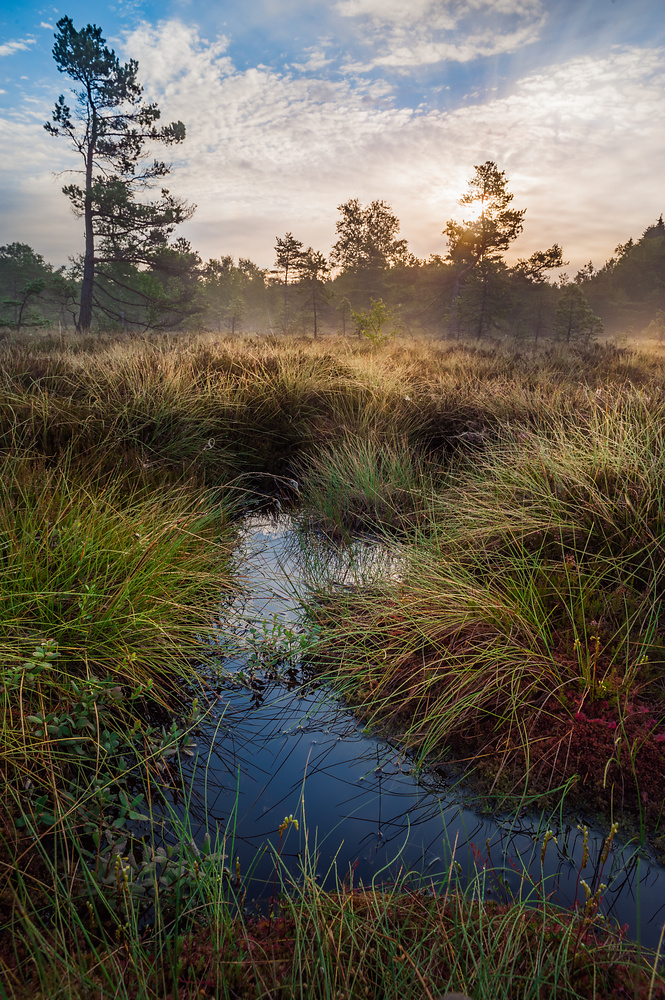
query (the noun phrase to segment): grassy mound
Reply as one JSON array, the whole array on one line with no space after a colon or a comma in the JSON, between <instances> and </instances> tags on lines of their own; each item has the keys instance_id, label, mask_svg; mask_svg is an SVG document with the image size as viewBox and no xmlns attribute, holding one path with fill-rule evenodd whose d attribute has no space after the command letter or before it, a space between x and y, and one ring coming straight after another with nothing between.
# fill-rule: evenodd
<instances>
[{"instance_id":1,"label":"grassy mound","mask_svg":"<svg viewBox=\"0 0 665 1000\"><path fill-rule=\"evenodd\" d=\"M433 759L474 758L496 788L516 795L576 784L588 802L608 812L625 807L655 830L660 823L665 790L665 636L660 612L665 578L661 553L665 545L663 506L663 400L636 389L596 393L589 412L538 430L518 429L476 444L475 451L447 469L444 487L436 489L414 470L409 496L430 497L403 552L407 567L401 582L388 581L377 590L341 595L326 604L320 619L325 626L320 665L364 717L386 723ZM344 486L335 485L335 496L344 497Z\"/></svg>"}]
</instances>

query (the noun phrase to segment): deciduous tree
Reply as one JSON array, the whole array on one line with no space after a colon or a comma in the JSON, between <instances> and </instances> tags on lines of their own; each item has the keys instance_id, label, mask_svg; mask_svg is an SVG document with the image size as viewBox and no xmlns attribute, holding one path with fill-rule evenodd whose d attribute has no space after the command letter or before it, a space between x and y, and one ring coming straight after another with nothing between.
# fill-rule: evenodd
<instances>
[{"instance_id":1,"label":"deciduous tree","mask_svg":"<svg viewBox=\"0 0 665 1000\"><path fill-rule=\"evenodd\" d=\"M225 255L217 259L210 259L201 270L200 294L201 310L206 323L213 325L221 331L223 323L233 335L248 313L256 318L265 308L265 272L247 258L240 258L236 266L231 255Z\"/></svg>"},{"instance_id":2,"label":"deciduous tree","mask_svg":"<svg viewBox=\"0 0 665 1000\"><path fill-rule=\"evenodd\" d=\"M392 313L381 299L372 301L369 309L353 311L352 315L358 337L368 339L376 346L383 344L396 334L397 330L394 326ZM393 328L389 333L384 330L385 324L393 324Z\"/></svg>"},{"instance_id":3,"label":"deciduous tree","mask_svg":"<svg viewBox=\"0 0 665 1000\"><path fill-rule=\"evenodd\" d=\"M408 256L407 240L397 238L400 225L389 204L382 200L375 200L363 207L358 199L354 198L337 207L342 216L336 223L337 240L332 249L330 259L332 264L348 272L366 269L385 269L405 262Z\"/></svg>"}]
</instances>

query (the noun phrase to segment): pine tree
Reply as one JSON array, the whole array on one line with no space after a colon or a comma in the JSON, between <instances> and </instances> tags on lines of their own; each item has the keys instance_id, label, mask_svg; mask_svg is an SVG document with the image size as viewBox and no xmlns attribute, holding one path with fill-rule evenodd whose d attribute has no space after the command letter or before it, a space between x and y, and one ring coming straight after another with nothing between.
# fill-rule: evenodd
<instances>
[{"instance_id":1,"label":"pine tree","mask_svg":"<svg viewBox=\"0 0 665 1000\"><path fill-rule=\"evenodd\" d=\"M579 284L569 284L564 286L557 305L555 324L555 338L568 346L575 345L586 347L603 331L603 324L601 319L593 313Z\"/></svg>"},{"instance_id":2,"label":"pine tree","mask_svg":"<svg viewBox=\"0 0 665 1000\"><path fill-rule=\"evenodd\" d=\"M512 274L518 295L518 314L515 318L516 323L521 323L532 329L534 346L537 346L539 339L550 326L549 317L553 311L552 302L557 289L546 280L546 272L566 266L568 262L563 260L563 251L557 243L550 248L543 251L536 251L527 259L520 258L512 269Z\"/></svg>"},{"instance_id":3,"label":"pine tree","mask_svg":"<svg viewBox=\"0 0 665 1000\"><path fill-rule=\"evenodd\" d=\"M134 59L121 65L113 50L109 49L99 27L91 24L77 32L68 16L58 20L53 55L58 69L77 83L75 110L70 109L61 94L55 106L51 120L43 126L53 136L67 138L83 160L84 184L69 184L62 190L71 200L75 213L85 221L85 246L78 326L82 331L90 328L95 301L102 304L96 293L102 273L107 282L123 281L113 275L121 265L177 269L173 255L168 253L168 239L176 225L191 216L193 209L163 189L156 201L138 201L136 195L167 175L170 169L163 161L141 164L146 143L153 141L168 145L179 143L185 138L185 126L180 121L159 127L160 111L156 104L143 101L143 89L137 80L138 64ZM180 254L179 266L186 271L191 265L191 259Z\"/></svg>"},{"instance_id":4,"label":"pine tree","mask_svg":"<svg viewBox=\"0 0 665 1000\"><path fill-rule=\"evenodd\" d=\"M460 310L468 316L475 314L474 331L477 340L506 312L508 305L502 263L505 252L522 231L525 211L510 208L514 195L508 191L505 171L500 171L493 160L474 167L475 173L468 183L468 190L459 200L460 205L478 208L477 217L459 223L452 219L447 222L443 232L449 243L447 259L457 265L452 297L451 328L459 328L462 317ZM465 284L470 286L462 291Z\"/></svg>"},{"instance_id":5,"label":"pine tree","mask_svg":"<svg viewBox=\"0 0 665 1000\"><path fill-rule=\"evenodd\" d=\"M303 243L297 239L289 232L283 238L277 237L275 247L275 266L284 272L283 285L283 331L288 332L289 322L288 297L289 276L297 275L303 256Z\"/></svg>"},{"instance_id":6,"label":"pine tree","mask_svg":"<svg viewBox=\"0 0 665 1000\"><path fill-rule=\"evenodd\" d=\"M326 283L330 274L330 267L324 255L309 246L303 253L298 267L301 285L306 295L306 305L311 306L313 317L313 333L315 340L318 335L318 321L321 304L328 298Z\"/></svg>"}]
</instances>

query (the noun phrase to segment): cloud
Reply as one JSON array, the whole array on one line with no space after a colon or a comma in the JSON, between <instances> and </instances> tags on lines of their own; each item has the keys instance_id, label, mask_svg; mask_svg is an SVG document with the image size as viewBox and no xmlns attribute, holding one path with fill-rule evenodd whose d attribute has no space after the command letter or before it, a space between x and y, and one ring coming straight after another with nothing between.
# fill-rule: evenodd
<instances>
[{"instance_id":1,"label":"cloud","mask_svg":"<svg viewBox=\"0 0 665 1000\"><path fill-rule=\"evenodd\" d=\"M66 145L50 137L42 128L42 124L50 115L50 107L43 102L40 107L18 108L9 116L0 116L0 215L3 220L3 243L15 241L27 243L56 265L66 263L68 255L79 253L83 245L83 223L72 215L68 199L61 193L62 186L74 178L67 170L80 168L80 160ZM22 151L19 158L16 154L16 149Z\"/></svg>"},{"instance_id":2,"label":"cloud","mask_svg":"<svg viewBox=\"0 0 665 1000\"><path fill-rule=\"evenodd\" d=\"M356 38L373 52L369 61L348 61L347 70L353 72L365 72L380 66L395 69L435 64L445 60L467 62L477 58L512 52L536 40L545 19L542 0L409 0L408 4L400 0L338 0L335 6L338 15L356 20Z\"/></svg>"},{"instance_id":3,"label":"cloud","mask_svg":"<svg viewBox=\"0 0 665 1000\"><path fill-rule=\"evenodd\" d=\"M166 152L175 159L169 189L199 205L194 218L181 229L205 258L227 253L249 257L262 266L272 265L275 237L290 231L305 243L327 253L335 237L336 207L350 197L387 199L402 222L402 233L418 256L446 252L442 230L448 218L462 215L457 203L476 164L492 159L507 172L516 208L527 208L525 231L515 248L514 258L559 242L574 271L590 258L601 265L618 243L638 234L665 209L662 185L662 137L665 132L665 51L656 48L620 47L601 57L580 57L519 79L501 97L443 112L394 106L381 82L354 84L348 77L333 79L256 67L240 70L229 56L226 38L208 41L179 20L153 27L145 25L124 36L122 58L137 57L147 99L158 101L164 121L182 119L188 128L186 142ZM58 262L81 248L80 224L73 220L60 189L67 179L54 177L53 171L78 165L65 143L49 138L39 125L50 116L50 108L25 104L0 120L0 175L4 186L3 229ZM22 150L20 168L14 150Z\"/></svg>"},{"instance_id":4,"label":"cloud","mask_svg":"<svg viewBox=\"0 0 665 1000\"><path fill-rule=\"evenodd\" d=\"M644 225L662 209L659 170L665 124L663 51L636 48L618 49L603 58L580 58L516 81L507 96L445 112L419 112L386 104L382 85L354 87L348 80L329 81L255 68L239 71L226 54L224 41L208 43L183 23L168 22L156 28L144 27L126 37L127 53L138 58L147 93L158 98L165 116L184 120L189 131L170 185L198 203L198 212L188 226L191 240L206 254L234 251L268 264L275 234L291 230L307 243L326 249L333 240L337 205L353 195L365 200L380 196L392 202L415 252L424 255L445 249L440 233L446 220L458 211L456 203L475 164L494 158L508 172L517 207L529 208L519 254L559 241L573 261L608 256L617 241Z\"/></svg>"},{"instance_id":5,"label":"cloud","mask_svg":"<svg viewBox=\"0 0 665 1000\"><path fill-rule=\"evenodd\" d=\"M308 57L305 62L294 62L291 67L301 72L315 72L322 69L326 66L331 64L333 60L327 56L324 49L320 46L313 46L306 49L305 53Z\"/></svg>"},{"instance_id":6,"label":"cloud","mask_svg":"<svg viewBox=\"0 0 665 1000\"><path fill-rule=\"evenodd\" d=\"M53 24L46 22L43 21L39 23L41 28L55 31L55 27Z\"/></svg>"},{"instance_id":7,"label":"cloud","mask_svg":"<svg viewBox=\"0 0 665 1000\"><path fill-rule=\"evenodd\" d=\"M35 38L31 37L26 37L28 38L12 41L10 41L0 45L0 57L11 55L18 51L27 50L29 46L35 44Z\"/></svg>"}]
</instances>

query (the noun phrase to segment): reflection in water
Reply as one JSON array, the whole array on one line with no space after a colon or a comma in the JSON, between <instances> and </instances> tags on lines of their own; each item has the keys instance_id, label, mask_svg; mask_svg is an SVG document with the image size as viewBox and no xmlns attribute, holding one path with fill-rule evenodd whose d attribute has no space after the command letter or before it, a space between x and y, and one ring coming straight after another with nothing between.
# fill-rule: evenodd
<instances>
[{"instance_id":1,"label":"reflection in water","mask_svg":"<svg viewBox=\"0 0 665 1000\"><path fill-rule=\"evenodd\" d=\"M439 775L414 772L408 757L383 740L368 735L328 692L302 687L295 666L276 677L269 670L247 669L258 664L256 636L274 638L277 650L289 630L295 634L288 647L297 649L300 599L309 579L320 579L323 564L329 578L342 586L357 584L377 574L397 572L399 560L376 545L361 541L344 550L332 550L316 538L302 550L287 519L251 518L246 524L240 569L246 592L226 610L219 638L232 634L234 651L227 650L218 701L198 736L198 754L186 775L193 839L227 835L228 854L240 857L243 871L253 870L249 896L258 901L270 898L275 868L274 853L279 825L289 813L299 818L300 830L289 829L281 855L295 878L306 855L322 884L332 886L336 877L366 883L407 875L411 886L435 886L454 869L463 883L480 874L487 895L507 899L511 893L538 898L543 890L565 906L583 898L580 877L594 889L601 879L600 863L604 834L589 835L590 860L581 874L582 834L574 825L556 831L558 843L550 842L541 868L543 838L548 824L535 818L482 817L465 806L460 788L446 788ZM663 869L627 849L613 849L601 875L608 885L602 910L623 924L647 946L656 947L663 921Z\"/></svg>"}]
</instances>

